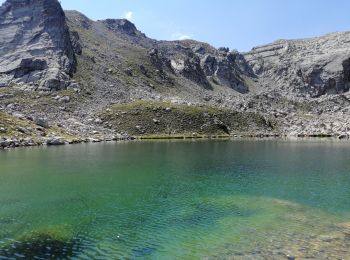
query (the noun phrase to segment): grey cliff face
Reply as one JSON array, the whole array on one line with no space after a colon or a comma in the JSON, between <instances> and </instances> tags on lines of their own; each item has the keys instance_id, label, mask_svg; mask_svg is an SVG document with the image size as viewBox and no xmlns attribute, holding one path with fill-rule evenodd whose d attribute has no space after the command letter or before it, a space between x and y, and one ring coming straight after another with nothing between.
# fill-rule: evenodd
<instances>
[{"instance_id":1,"label":"grey cliff face","mask_svg":"<svg viewBox=\"0 0 350 260\"><path fill-rule=\"evenodd\" d=\"M65 15L58 1L56 0L7 0L0 8L0 86L19 85L24 85L32 89L51 90L57 90L66 88L69 84L70 77L76 71L76 60L68 28L66 24Z\"/></svg>"},{"instance_id":2,"label":"grey cliff face","mask_svg":"<svg viewBox=\"0 0 350 260\"><path fill-rule=\"evenodd\" d=\"M209 90L214 88L214 86L223 86L236 92L241 94L245 94L249 92L249 88L245 83L244 77L255 77L254 74L246 61L243 55L235 51L230 52L228 48L222 48L216 49L206 44L193 41L183 42L162 42L158 43L158 47L165 53L168 58L173 70L180 76L184 77Z\"/></svg>"},{"instance_id":3,"label":"grey cliff face","mask_svg":"<svg viewBox=\"0 0 350 260\"><path fill-rule=\"evenodd\" d=\"M349 74L350 70L349 65L350 51L350 33L333 33L322 37L302 40L278 41L272 44L262 46L254 48L251 52L245 54L245 57L256 74L261 79L259 83L262 89L269 89L273 88L306 97L319 97L326 94L337 94L349 91Z\"/></svg>"},{"instance_id":4,"label":"grey cliff face","mask_svg":"<svg viewBox=\"0 0 350 260\"><path fill-rule=\"evenodd\" d=\"M242 76L253 77L253 73L252 73L243 56L239 53L234 51L230 53L228 49L219 49L219 53L215 56L208 54L202 58L201 63L206 75L210 78L215 82L221 85L227 86L240 93L245 94L249 92L249 88L245 85Z\"/></svg>"}]
</instances>

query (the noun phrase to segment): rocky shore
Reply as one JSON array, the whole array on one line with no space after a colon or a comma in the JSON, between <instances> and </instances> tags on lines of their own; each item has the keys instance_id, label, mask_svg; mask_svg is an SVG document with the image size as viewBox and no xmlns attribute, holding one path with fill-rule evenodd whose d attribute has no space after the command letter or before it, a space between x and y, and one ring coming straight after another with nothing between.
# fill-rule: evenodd
<instances>
[{"instance_id":1,"label":"rocky shore","mask_svg":"<svg viewBox=\"0 0 350 260\"><path fill-rule=\"evenodd\" d=\"M40 146L45 145L49 146L66 145L70 144L89 143L109 142L116 141L126 141L135 139L133 137L125 136L119 136L121 137L107 138L109 139L100 138L96 138L78 139L68 140L64 138L60 137L55 137L47 138L40 140L34 140L30 138L20 139L14 139L2 137L0 139L0 149L6 149L20 147L25 147Z\"/></svg>"}]
</instances>

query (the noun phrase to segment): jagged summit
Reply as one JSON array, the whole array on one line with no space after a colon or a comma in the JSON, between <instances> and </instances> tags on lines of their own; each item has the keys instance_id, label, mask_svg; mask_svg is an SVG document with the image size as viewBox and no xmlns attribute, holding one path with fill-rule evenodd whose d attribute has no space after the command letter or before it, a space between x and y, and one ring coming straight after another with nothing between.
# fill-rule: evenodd
<instances>
[{"instance_id":1,"label":"jagged summit","mask_svg":"<svg viewBox=\"0 0 350 260\"><path fill-rule=\"evenodd\" d=\"M107 19L102 21L109 29L114 31L119 32L125 33L131 36L137 36L146 37L145 34L141 33L132 22L131 22L126 19Z\"/></svg>"},{"instance_id":2,"label":"jagged summit","mask_svg":"<svg viewBox=\"0 0 350 260\"><path fill-rule=\"evenodd\" d=\"M35 89L65 89L69 84L69 77L76 71L76 62L73 50L64 12L61 7L60 3L56 0L7 0L0 8L0 86L5 86L13 84L22 85Z\"/></svg>"}]
</instances>

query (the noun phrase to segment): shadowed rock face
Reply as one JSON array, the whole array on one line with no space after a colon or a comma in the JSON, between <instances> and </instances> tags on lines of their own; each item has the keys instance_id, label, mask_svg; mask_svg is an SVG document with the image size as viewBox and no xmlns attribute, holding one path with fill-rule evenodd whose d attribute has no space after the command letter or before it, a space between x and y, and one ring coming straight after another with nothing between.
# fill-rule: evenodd
<instances>
[{"instance_id":1,"label":"shadowed rock face","mask_svg":"<svg viewBox=\"0 0 350 260\"><path fill-rule=\"evenodd\" d=\"M0 86L5 86L13 84L24 84L32 89L55 90L66 88L69 84L70 76L75 72L76 66L76 61L65 19L65 15L58 1L56 0L9 0L0 7Z\"/></svg>"},{"instance_id":2,"label":"shadowed rock face","mask_svg":"<svg viewBox=\"0 0 350 260\"><path fill-rule=\"evenodd\" d=\"M228 48L221 48L217 49L207 44L191 40L186 41L158 42L157 45L164 57L168 58L168 63L171 64L172 69L178 77L182 76L207 90L213 90L214 86L221 86L233 91L231 92L245 94L249 92L249 88L245 82L244 77L248 77L255 78L254 74L242 55L236 51L232 51L230 52Z\"/></svg>"},{"instance_id":3,"label":"shadowed rock face","mask_svg":"<svg viewBox=\"0 0 350 260\"><path fill-rule=\"evenodd\" d=\"M205 55L201 60L201 64L205 73L208 77L212 78L215 83L222 85L227 86L240 93L245 94L249 92L249 88L245 85L242 76L254 77L254 75L241 54L235 51L231 52L227 49L222 48L223 51L220 51L214 56L210 54Z\"/></svg>"}]
</instances>

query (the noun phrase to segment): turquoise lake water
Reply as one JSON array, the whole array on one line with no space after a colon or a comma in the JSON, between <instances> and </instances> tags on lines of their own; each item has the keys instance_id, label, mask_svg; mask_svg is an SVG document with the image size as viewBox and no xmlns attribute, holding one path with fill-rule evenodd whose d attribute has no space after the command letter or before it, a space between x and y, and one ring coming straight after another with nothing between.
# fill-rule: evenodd
<instances>
[{"instance_id":1,"label":"turquoise lake water","mask_svg":"<svg viewBox=\"0 0 350 260\"><path fill-rule=\"evenodd\" d=\"M283 259L291 254L302 256L306 251L300 247L313 247L309 254L327 254L327 252L318 252L310 241L323 242L318 238L331 234L339 239L348 239L341 233L350 221L350 143L335 141L288 141L278 140L242 141L218 140L214 141L178 141L128 142L19 149L0 152L0 259L241 259L263 259L269 254L279 256ZM338 251L329 254L346 254L348 249L335 246Z\"/></svg>"}]
</instances>

